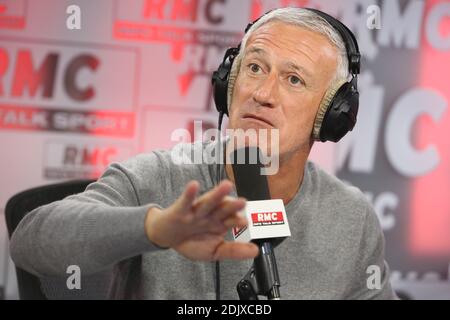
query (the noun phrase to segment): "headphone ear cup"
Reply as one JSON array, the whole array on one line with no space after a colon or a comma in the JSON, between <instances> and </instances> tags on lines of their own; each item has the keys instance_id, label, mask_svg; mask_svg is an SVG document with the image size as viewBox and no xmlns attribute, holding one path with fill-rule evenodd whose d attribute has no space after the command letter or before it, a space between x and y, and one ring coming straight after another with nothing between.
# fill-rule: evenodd
<instances>
[{"instance_id":1,"label":"headphone ear cup","mask_svg":"<svg viewBox=\"0 0 450 320\"><path fill-rule=\"evenodd\" d=\"M226 52L223 61L215 72L213 72L212 79L213 91L213 95L216 108L219 113L228 115L228 88L230 75L235 58L239 51L240 46L234 48L229 48Z\"/></svg>"},{"instance_id":2,"label":"headphone ear cup","mask_svg":"<svg viewBox=\"0 0 450 320\"><path fill-rule=\"evenodd\" d=\"M318 110L314 123L312 136L315 141L320 141L325 142L321 138L322 125L330 107L333 103L333 101L337 93L345 82L345 81L336 83L333 87L329 88L322 99L320 104Z\"/></svg>"},{"instance_id":3,"label":"headphone ear cup","mask_svg":"<svg viewBox=\"0 0 450 320\"><path fill-rule=\"evenodd\" d=\"M213 96L217 111L220 113L228 115L227 102L228 80L230 70L228 66L229 62L224 61L219 67L213 74L212 78L213 90Z\"/></svg>"},{"instance_id":4,"label":"headphone ear cup","mask_svg":"<svg viewBox=\"0 0 450 320\"><path fill-rule=\"evenodd\" d=\"M352 131L356 123L359 104L359 93L356 88L356 80L344 83L335 94L323 118L319 134L319 140L323 142L327 141L338 142L350 131Z\"/></svg>"}]
</instances>

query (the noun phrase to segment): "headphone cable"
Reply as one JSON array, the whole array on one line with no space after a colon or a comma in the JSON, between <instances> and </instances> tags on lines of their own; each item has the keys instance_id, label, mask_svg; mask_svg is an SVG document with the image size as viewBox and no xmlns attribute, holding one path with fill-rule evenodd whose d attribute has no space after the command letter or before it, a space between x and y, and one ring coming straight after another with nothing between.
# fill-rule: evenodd
<instances>
[{"instance_id":1,"label":"headphone cable","mask_svg":"<svg viewBox=\"0 0 450 320\"><path fill-rule=\"evenodd\" d=\"M222 123L224 115L225 114L221 111L219 115L218 126L218 135L217 139L218 143L218 148L216 158L216 180L217 178L216 185L218 185L221 181L220 159L221 151L222 153L221 131ZM215 265L215 282L216 300L220 300L221 298L220 270L220 262L216 260Z\"/></svg>"}]
</instances>

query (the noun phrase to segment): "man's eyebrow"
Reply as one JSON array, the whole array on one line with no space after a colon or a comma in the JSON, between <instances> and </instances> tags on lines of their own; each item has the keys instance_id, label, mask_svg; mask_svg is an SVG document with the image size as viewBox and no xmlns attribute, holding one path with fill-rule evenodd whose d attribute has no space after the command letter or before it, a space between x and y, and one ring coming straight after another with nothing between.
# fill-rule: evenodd
<instances>
[{"instance_id":1,"label":"man's eyebrow","mask_svg":"<svg viewBox=\"0 0 450 320\"><path fill-rule=\"evenodd\" d=\"M293 69L303 74L308 77L312 77L312 76L311 72L310 72L306 69L290 61L285 63L286 67L290 69Z\"/></svg>"},{"instance_id":2,"label":"man's eyebrow","mask_svg":"<svg viewBox=\"0 0 450 320\"><path fill-rule=\"evenodd\" d=\"M312 73L303 67L302 67L291 61L288 61L283 64L289 69L292 69L297 71L303 75L307 77L312 77ZM247 49L246 54L255 54L263 56L267 55L267 52L263 49L258 47L252 46Z\"/></svg>"}]
</instances>

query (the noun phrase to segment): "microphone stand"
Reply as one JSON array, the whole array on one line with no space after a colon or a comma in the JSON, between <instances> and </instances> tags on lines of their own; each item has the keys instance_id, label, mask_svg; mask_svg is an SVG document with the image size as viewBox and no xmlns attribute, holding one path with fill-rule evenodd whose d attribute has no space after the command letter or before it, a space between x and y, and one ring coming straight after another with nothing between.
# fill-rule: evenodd
<instances>
[{"instance_id":1,"label":"microphone stand","mask_svg":"<svg viewBox=\"0 0 450 320\"><path fill-rule=\"evenodd\" d=\"M268 300L280 300L281 298L279 289L280 285L279 275L272 243L268 241L261 241L256 243L260 246L260 254L254 259L254 263L247 274L245 276L237 285L237 289L240 300L258 300L258 295L266 296Z\"/></svg>"}]
</instances>

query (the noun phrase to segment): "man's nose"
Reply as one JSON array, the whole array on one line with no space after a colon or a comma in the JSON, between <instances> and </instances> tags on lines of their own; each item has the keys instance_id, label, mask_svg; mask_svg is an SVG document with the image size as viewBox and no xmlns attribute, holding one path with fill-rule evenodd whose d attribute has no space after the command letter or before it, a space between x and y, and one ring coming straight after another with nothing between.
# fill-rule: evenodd
<instances>
[{"instance_id":1,"label":"man's nose","mask_svg":"<svg viewBox=\"0 0 450 320\"><path fill-rule=\"evenodd\" d=\"M277 75L274 73L268 75L265 79L261 80L253 94L253 98L255 102L256 102L262 106L271 107L275 106L277 91Z\"/></svg>"}]
</instances>

